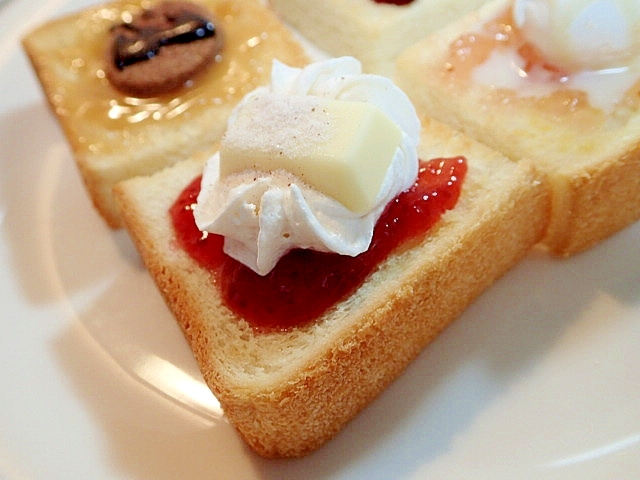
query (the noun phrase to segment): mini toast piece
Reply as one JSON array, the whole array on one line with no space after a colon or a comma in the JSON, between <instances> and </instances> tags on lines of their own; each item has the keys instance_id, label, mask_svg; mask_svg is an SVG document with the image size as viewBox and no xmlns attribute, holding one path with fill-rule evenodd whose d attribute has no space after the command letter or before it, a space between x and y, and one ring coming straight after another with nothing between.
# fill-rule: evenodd
<instances>
[{"instance_id":1,"label":"mini toast piece","mask_svg":"<svg viewBox=\"0 0 640 480\"><path fill-rule=\"evenodd\" d=\"M249 324L223 304L209 273L177 246L168 210L183 189L202 172L203 161L188 160L155 175L131 179L116 186L115 195L123 213L124 221L143 259L189 342L205 379L238 432L258 454L268 457L295 457L309 453L334 436L404 370L408 363L482 292L526 254L545 232L549 211L548 191L534 170L525 163L512 162L496 152L443 125L425 119L419 154L422 159L465 155L469 168L458 204L441 218L425 237L412 246L398 249L371 274L353 295L310 324L286 331L256 333Z\"/></svg>"},{"instance_id":2,"label":"mini toast piece","mask_svg":"<svg viewBox=\"0 0 640 480\"><path fill-rule=\"evenodd\" d=\"M396 57L401 51L434 31L472 11L487 0L416 0L406 5L396 5L384 3L377 3L373 0L316 0L312 2L305 0L270 0L271 5L283 18L314 44L323 50L335 56L352 55L361 61L365 72L381 74L391 74Z\"/></svg>"},{"instance_id":3,"label":"mini toast piece","mask_svg":"<svg viewBox=\"0 0 640 480\"><path fill-rule=\"evenodd\" d=\"M509 1L499 0L486 5L478 11L410 47L399 56L396 67L395 81L410 97L419 113L432 116L484 142L515 160L528 159L547 176L552 192L552 215L548 231L543 242L553 255L568 256L586 250L640 218L640 125L639 82L610 113L591 106L581 92L557 92L537 100L519 97L515 90L494 87L474 80L469 71L477 61L472 54L467 55L463 63L452 62L459 42L479 41L477 35L484 27L503 29L508 22Z\"/></svg>"},{"instance_id":4,"label":"mini toast piece","mask_svg":"<svg viewBox=\"0 0 640 480\"><path fill-rule=\"evenodd\" d=\"M52 110L63 129L94 205L111 227L122 226L112 194L112 186L122 180L138 175L150 174L202 150L210 149L221 137L230 111L243 96L257 86L268 82L273 58L277 58L288 64L301 66L307 63L305 51L272 12L255 0L202 0L193 2L212 13L224 40L220 57L179 90L149 98L129 96L115 89L105 76L110 29L141 11L141 6L152 7L160 2L132 0L104 4L46 23L23 38L23 45L36 73Z\"/></svg>"}]
</instances>

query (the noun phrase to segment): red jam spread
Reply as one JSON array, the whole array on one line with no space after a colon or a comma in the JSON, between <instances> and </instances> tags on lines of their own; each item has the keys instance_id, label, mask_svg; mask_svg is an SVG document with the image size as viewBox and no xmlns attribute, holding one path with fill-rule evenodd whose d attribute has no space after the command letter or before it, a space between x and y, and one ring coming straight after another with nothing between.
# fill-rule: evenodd
<instances>
[{"instance_id":1,"label":"red jam spread","mask_svg":"<svg viewBox=\"0 0 640 480\"><path fill-rule=\"evenodd\" d=\"M415 0L374 0L375 3L381 3L397 5L401 6L402 5L407 5L413 2Z\"/></svg>"},{"instance_id":2,"label":"red jam spread","mask_svg":"<svg viewBox=\"0 0 640 480\"><path fill-rule=\"evenodd\" d=\"M292 250L283 257L268 275L260 276L247 267L223 253L223 237L213 234L203 235L195 225L192 209L200 188L200 177L196 178L179 196L170 211L178 243L186 251L201 265L213 273L215 283L228 307L246 320L258 331L285 330L308 323L354 292L387 256L400 245L424 234L446 211L455 207L467 169L466 160L462 157L432 159L427 162L421 162L419 175L414 185L391 202L376 224L370 249L355 257L301 249Z\"/></svg>"}]
</instances>

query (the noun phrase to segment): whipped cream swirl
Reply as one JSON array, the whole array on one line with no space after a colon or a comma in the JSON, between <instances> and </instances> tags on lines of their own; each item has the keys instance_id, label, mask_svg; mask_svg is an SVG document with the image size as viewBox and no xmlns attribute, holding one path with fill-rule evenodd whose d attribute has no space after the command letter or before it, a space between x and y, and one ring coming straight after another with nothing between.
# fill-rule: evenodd
<instances>
[{"instance_id":1,"label":"whipped cream swirl","mask_svg":"<svg viewBox=\"0 0 640 480\"><path fill-rule=\"evenodd\" d=\"M546 62L559 70L562 76L543 68L527 69L527 61L514 49L495 49L487 60L473 70L473 80L493 87L515 90L523 97L541 97L550 95L559 88L586 92L590 104L606 113L611 113L618 103L640 78L640 0L513 0L512 8L513 22L524 38L540 52Z\"/></svg>"},{"instance_id":2,"label":"whipped cream swirl","mask_svg":"<svg viewBox=\"0 0 640 480\"><path fill-rule=\"evenodd\" d=\"M640 54L640 2L636 0L514 0L513 15L515 23L529 42L536 46L549 62L568 72L584 70L597 70L626 67Z\"/></svg>"},{"instance_id":3,"label":"whipped cream swirl","mask_svg":"<svg viewBox=\"0 0 640 480\"><path fill-rule=\"evenodd\" d=\"M353 57L341 57L318 62L301 69L290 67L274 60L270 85L259 88L245 97L237 108L241 108L256 93L265 89L274 93L290 95L309 95L338 100L369 102L381 109L402 131L402 140L387 171L373 208L364 214L356 214L334 199L308 186L291 174L282 170L267 171L249 170L219 178L219 154L214 155L205 166L199 195L194 210L195 221L200 230L225 236L224 252L263 276L271 271L281 257L291 249L302 248L355 256L367 250L370 244L375 224L389 202L396 196L414 183L418 173L417 145L419 141L420 123L414 108L407 96L390 80L381 76L362 73L360 62ZM235 120L232 112L229 125Z\"/></svg>"}]
</instances>

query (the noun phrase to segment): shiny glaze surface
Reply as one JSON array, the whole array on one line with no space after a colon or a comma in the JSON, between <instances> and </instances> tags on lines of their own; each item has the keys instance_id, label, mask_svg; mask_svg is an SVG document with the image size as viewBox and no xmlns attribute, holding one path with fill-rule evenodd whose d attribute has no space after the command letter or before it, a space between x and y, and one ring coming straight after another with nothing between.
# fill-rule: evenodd
<instances>
[{"instance_id":1,"label":"shiny glaze surface","mask_svg":"<svg viewBox=\"0 0 640 480\"><path fill-rule=\"evenodd\" d=\"M225 45L222 53L213 65L178 92L151 98L138 98L122 94L113 88L106 77L104 67L108 57L109 28L128 21L144 7L150 7L149 2L125 2L80 12L75 19L76 29L66 46L52 53L48 61L65 67L69 73L56 86L50 102L58 115L68 118L71 137L75 139L76 147L79 151L104 155L124 148L137 148L146 142L149 130L171 129L185 118L197 117L212 109L230 109L248 92L268 81L272 59L277 51L284 51L291 62L301 61L303 57L301 50L294 48L275 31L282 29L274 18L247 14L248 3L223 0L203 3L219 21L225 36Z\"/></svg>"}]
</instances>

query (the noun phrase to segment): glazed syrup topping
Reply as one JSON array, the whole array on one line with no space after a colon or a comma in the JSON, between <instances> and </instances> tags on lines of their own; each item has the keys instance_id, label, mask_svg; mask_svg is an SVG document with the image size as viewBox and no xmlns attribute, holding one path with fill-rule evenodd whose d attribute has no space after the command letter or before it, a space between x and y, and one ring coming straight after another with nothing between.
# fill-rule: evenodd
<instances>
[{"instance_id":1,"label":"glazed syrup topping","mask_svg":"<svg viewBox=\"0 0 640 480\"><path fill-rule=\"evenodd\" d=\"M168 28L154 27L142 27L132 23L124 23L120 25L124 30L129 31L129 35L122 34L115 35L114 62L119 70L138 62L147 60L157 55L161 48L168 45L191 42L211 37L216 35L216 29L213 22L193 12L184 11L174 18L168 17L169 24ZM143 13L142 17L149 16L149 11Z\"/></svg>"},{"instance_id":2,"label":"glazed syrup topping","mask_svg":"<svg viewBox=\"0 0 640 480\"><path fill-rule=\"evenodd\" d=\"M155 143L157 130L176 132L184 122L192 122L200 133L194 136L205 138L208 144L212 138L222 133L224 125L216 126L202 119L216 116L213 112L230 109L249 92L269 81L272 59L276 55L283 63L298 66L308 61L301 46L293 40L276 17L254 2L224 1L206 3L212 7L205 12L205 17L213 20L217 30L215 36L185 44L170 45L161 49L151 61L140 62L121 71L115 67L111 48L114 25L132 21L141 13L140 6L149 3L137 1L110 3L80 12L74 18L78 39L50 53L50 62L65 66L66 75L58 77L59 87L51 100L57 114L72 125L71 135L81 155L110 156L122 156L131 151L149 147ZM219 41L221 37L224 43L222 52L213 59L214 64L189 78L187 86L158 96L140 97L113 87L111 76L131 75L139 68L151 66L169 51L195 48ZM190 137L185 138L181 150L186 155L202 147Z\"/></svg>"},{"instance_id":3,"label":"glazed syrup topping","mask_svg":"<svg viewBox=\"0 0 640 480\"><path fill-rule=\"evenodd\" d=\"M388 255L407 242L422 237L440 218L445 211L453 208L457 202L467 168L466 160L462 157L435 159L421 163L418 178L412 187L399 195L389 204L376 225L369 250L355 257L303 249L290 250L267 275L261 276L223 252L224 237L213 234L203 235L194 223L192 207L200 190L200 178L196 178L182 193L172 207L170 212L178 244L197 262L212 273L214 283L227 307L246 320L257 331L285 330L308 324L354 292Z\"/></svg>"}]
</instances>

